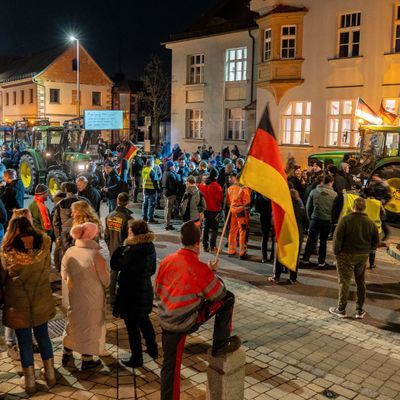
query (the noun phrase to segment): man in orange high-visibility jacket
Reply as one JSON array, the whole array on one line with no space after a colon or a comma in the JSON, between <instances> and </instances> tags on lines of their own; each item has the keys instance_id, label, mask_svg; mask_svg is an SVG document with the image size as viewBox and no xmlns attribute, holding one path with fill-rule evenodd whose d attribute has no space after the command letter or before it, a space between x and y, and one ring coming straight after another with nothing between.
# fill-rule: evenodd
<instances>
[{"instance_id":1,"label":"man in orange high-visibility jacket","mask_svg":"<svg viewBox=\"0 0 400 400\"><path fill-rule=\"evenodd\" d=\"M236 254L237 244L237 237L239 233L239 251L240 259L247 259L247 232L249 228L249 211L251 199L251 192L249 188L244 187L238 183L236 173L232 172L230 178L231 185L228 189L227 194L227 203L229 204L231 216L230 229L228 239L228 254L231 258Z\"/></svg>"}]
</instances>

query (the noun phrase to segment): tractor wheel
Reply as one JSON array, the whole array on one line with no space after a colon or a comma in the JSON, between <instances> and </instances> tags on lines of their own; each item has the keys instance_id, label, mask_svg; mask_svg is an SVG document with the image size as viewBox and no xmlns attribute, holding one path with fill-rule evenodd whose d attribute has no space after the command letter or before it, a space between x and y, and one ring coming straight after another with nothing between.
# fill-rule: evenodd
<instances>
[{"instance_id":1,"label":"tractor wheel","mask_svg":"<svg viewBox=\"0 0 400 400\"><path fill-rule=\"evenodd\" d=\"M52 170L47 173L47 187L48 185L50 195L53 196L61 189L61 184L68 181L68 178L66 174L61 170Z\"/></svg>"},{"instance_id":2,"label":"tractor wheel","mask_svg":"<svg viewBox=\"0 0 400 400\"><path fill-rule=\"evenodd\" d=\"M39 180L38 171L33 157L29 154L22 154L19 165L19 176L24 186L26 193L33 194L36 186L39 182L37 181Z\"/></svg>"}]
</instances>

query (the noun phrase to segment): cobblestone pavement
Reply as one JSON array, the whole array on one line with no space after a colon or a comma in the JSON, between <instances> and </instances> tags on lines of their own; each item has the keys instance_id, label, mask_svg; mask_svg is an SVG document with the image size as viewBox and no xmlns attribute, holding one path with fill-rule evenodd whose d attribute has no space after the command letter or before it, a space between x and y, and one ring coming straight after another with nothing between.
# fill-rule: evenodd
<instances>
[{"instance_id":1,"label":"cobblestone pavement","mask_svg":"<svg viewBox=\"0 0 400 400\"><path fill-rule=\"evenodd\" d=\"M341 320L332 317L320 303L319 297L312 297L317 285L307 288L308 282L324 279L321 272L305 271L300 284L293 286L265 286L265 269L263 274L250 264L241 265L235 260L228 259L222 256L220 268L228 287L235 293L234 332L240 335L247 354L245 399L267 400L272 399L300 400L305 399L326 399L323 393L327 390L335 393L338 399L400 399L400 338L398 333L380 329L367 322L360 322L349 318ZM145 364L143 368L132 370L119 365L118 360L128 356L129 350L126 330L122 321L114 319L108 309L107 324L107 353L102 357L103 367L93 372L80 372L80 360L76 359L75 367L61 368L61 337L57 336L53 340L58 378L57 385L48 390L42 381L38 381L40 392L31 397L38 399L64 399L69 398L78 400L135 399L159 400L159 379L162 356L155 362L145 353ZM208 323L187 339L182 366L181 400L196 399L205 399L207 352L211 344L212 324ZM19 362L12 362L4 351L0 355L0 392L6 393L7 400L28 397L18 385L21 368ZM159 226L156 230L157 236L157 251L160 258L179 247L177 234L165 234ZM392 319L399 322L400 302L395 292L387 305L377 307L377 312L392 309ZM390 263L383 255L384 273L399 280L397 273L398 264ZM329 296L334 304L336 291L334 271L329 271ZM53 273L53 287L59 303L60 291L59 276ZM157 339L160 344L160 328L155 311L151 316L157 332ZM306 303L304 290L308 291L314 303ZM56 318L63 319L63 314L60 308ZM296 294L301 286L306 288ZM350 301L349 312L354 307ZM37 371L41 365L38 358Z\"/></svg>"}]
</instances>

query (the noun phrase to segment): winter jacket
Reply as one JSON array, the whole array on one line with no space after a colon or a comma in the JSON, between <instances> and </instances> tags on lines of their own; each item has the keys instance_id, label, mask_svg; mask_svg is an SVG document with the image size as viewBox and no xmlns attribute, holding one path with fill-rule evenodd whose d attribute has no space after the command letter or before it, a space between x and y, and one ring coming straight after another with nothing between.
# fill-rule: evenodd
<instances>
[{"instance_id":1,"label":"winter jacket","mask_svg":"<svg viewBox=\"0 0 400 400\"><path fill-rule=\"evenodd\" d=\"M47 232L44 230L44 226L43 219L36 201L34 200L28 207L32 215L33 223L34 227L38 230L47 233L51 235L51 230L47 231ZM50 212L49 214L50 221L51 223ZM46 207L49 213L49 211L47 207L46 205Z\"/></svg>"},{"instance_id":2,"label":"winter jacket","mask_svg":"<svg viewBox=\"0 0 400 400\"><path fill-rule=\"evenodd\" d=\"M208 184L200 184L199 189L203 195L206 205L206 210L213 212L219 212L222 210L223 202L224 198L221 186L215 181Z\"/></svg>"},{"instance_id":3,"label":"winter jacket","mask_svg":"<svg viewBox=\"0 0 400 400\"><path fill-rule=\"evenodd\" d=\"M141 177L142 170L144 166L144 161L142 157L136 156L133 160L131 164L130 175L134 178Z\"/></svg>"},{"instance_id":4,"label":"winter jacket","mask_svg":"<svg viewBox=\"0 0 400 400\"><path fill-rule=\"evenodd\" d=\"M17 179L12 181L5 186L4 191L1 197L7 211L9 220L11 217L14 209L24 208L24 199L25 189L21 180Z\"/></svg>"},{"instance_id":5,"label":"winter jacket","mask_svg":"<svg viewBox=\"0 0 400 400\"><path fill-rule=\"evenodd\" d=\"M345 216L340 220L334 234L333 246L334 254L337 255L341 253L346 254L368 254L376 249L379 243L379 233L376 224L364 213L353 212Z\"/></svg>"},{"instance_id":6,"label":"winter jacket","mask_svg":"<svg viewBox=\"0 0 400 400\"><path fill-rule=\"evenodd\" d=\"M84 191L79 192L79 196L86 198L99 216L100 213L101 195L99 191L95 188L90 185L88 185Z\"/></svg>"},{"instance_id":7,"label":"winter jacket","mask_svg":"<svg viewBox=\"0 0 400 400\"><path fill-rule=\"evenodd\" d=\"M67 323L63 340L63 345L68 348L83 354L99 355L103 353L105 345L106 327L105 323L106 309L106 290L110 281L110 272L106 261L100 253L100 247L94 240L76 240L74 245L67 250L62 260L61 273L62 278L66 283L68 290L68 296L69 306L67 312Z\"/></svg>"},{"instance_id":8,"label":"winter jacket","mask_svg":"<svg viewBox=\"0 0 400 400\"><path fill-rule=\"evenodd\" d=\"M206 204L204 198L202 194L196 186L191 186L187 188L187 189L182 199L180 206L180 211L183 221L186 222L190 220L197 221L201 218L199 214L204 212L206 209Z\"/></svg>"},{"instance_id":9,"label":"winter jacket","mask_svg":"<svg viewBox=\"0 0 400 400\"><path fill-rule=\"evenodd\" d=\"M333 188L337 194L339 194L343 193L343 190L348 190L348 184L344 176L340 175L341 174L336 174L334 177L334 179Z\"/></svg>"},{"instance_id":10,"label":"winter jacket","mask_svg":"<svg viewBox=\"0 0 400 400\"><path fill-rule=\"evenodd\" d=\"M318 185L310 194L307 201L306 208L307 214L309 219L317 220L322 221L332 221L332 214L334 201L338 194L328 185Z\"/></svg>"},{"instance_id":11,"label":"winter jacket","mask_svg":"<svg viewBox=\"0 0 400 400\"><path fill-rule=\"evenodd\" d=\"M163 192L164 196L168 197L170 196L177 195L179 190L179 179L177 175L174 171L173 171L168 170L164 172L162 179L162 184Z\"/></svg>"},{"instance_id":12,"label":"winter jacket","mask_svg":"<svg viewBox=\"0 0 400 400\"><path fill-rule=\"evenodd\" d=\"M133 219L132 213L128 208L121 206L117 206L117 208L106 217L105 222L105 239L111 256L118 247L121 246L128 235L128 222Z\"/></svg>"},{"instance_id":13,"label":"winter jacket","mask_svg":"<svg viewBox=\"0 0 400 400\"><path fill-rule=\"evenodd\" d=\"M15 329L38 327L47 322L55 316L55 305L52 294L49 275L50 273L50 246L51 242L49 237L45 234L37 236L40 242L37 250L26 252L19 251L15 249L1 253L1 264L0 273L3 286L5 301L3 313L3 325Z\"/></svg>"},{"instance_id":14,"label":"winter jacket","mask_svg":"<svg viewBox=\"0 0 400 400\"><path fill-rule=\"evenodd\" d=\"M172 332L187 332L194 326L197 320L199 307L203 300L207 300L216 301L222 299L226 294L226 290L224 284L220 278L210 269L208 265L200 261L197 254L193 251L188 249L180 249L177 252L166 257L161 261L155 281L155 289L158 302L159 314L161 326L164 330Z\"/></svg>"},{"instance_id":15,"label":"winter jacket","mask_svg":"<svg viewBox=\"0 0 400 400\"><path fill-rule=\"evenodd\" d=\"M109 189L106 193L106 197L109 199L116 199L119 193L120 185L120 178L114 169L110 174L106 174L105 177L105 187Z\"/></svg>"},{"instance_id":16,"label":"winter jacket","mask_svg":"<svg viewBox=\"0 0 400 400\"><path fill-rule=\"evenodd\" d=\"M155 247L153 243L155 237L153 233L149 233L127 238L122 246L115 250L111 258L110 265L113 270L119 272L117 296L113 314L118 315L122 318L133 318L147 315L152 312L153 300L153 289L151 279L156 270L156 254Z\"/></svg>"}]
</instances>

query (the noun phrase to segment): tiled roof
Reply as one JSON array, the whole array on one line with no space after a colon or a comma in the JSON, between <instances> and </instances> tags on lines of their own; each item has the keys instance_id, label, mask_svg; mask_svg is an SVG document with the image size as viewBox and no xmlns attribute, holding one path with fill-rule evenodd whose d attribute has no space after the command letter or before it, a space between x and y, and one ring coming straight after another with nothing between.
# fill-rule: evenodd
<instances>
[{"instance_id":1,"label":"tiled roof","mask_svg":"<svg viewBox=\"0 0 400 400\"><path fill-rule=\"evenodd\" d=\"M187 28L182 32L171 34L169 39L165 42L170 42L189 39L199 37L219 34L242 30L257 27L255 20L259 15L249 9L249 0L220 0L215 7L205 13Z\"/></svg>"},{"instance_id":2,"label":"tiled roof","mask_svg":"<svg viewBox=\"0 0 400 400\"><path fill-rule=\"evenodd\" d=\"M32 77L44 70L47 67L69 47L65 45L52 48L42 52L33 54L34 55L23 57L18 57L0 56L0 82L8 82L26 78Z\"/></svg>"}]
</instances>

